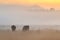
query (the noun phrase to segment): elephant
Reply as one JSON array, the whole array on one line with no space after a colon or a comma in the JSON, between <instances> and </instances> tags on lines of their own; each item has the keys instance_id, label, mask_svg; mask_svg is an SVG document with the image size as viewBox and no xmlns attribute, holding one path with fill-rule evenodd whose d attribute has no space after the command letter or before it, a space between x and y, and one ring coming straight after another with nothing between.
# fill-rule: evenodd
<instances>
[{"instance_id":1,"label":"elephant","mask_svg":"<svg viewBox=\"0 0 60 40\"><path fill-rule=\"evenodd\" d=\"M11 26L12 31L15 31L16 30L16 26L14 25Z\"/></svg>"},{"instance_id":2,"label":"elephant","mask_svg":"<svg viewBox=\"0 0 60 40\"><path fill-rule=\"evenodd\" d=\"M29 25L25 25L23 28L23 31L29 31Z\"/></svg>"}]
</instances>

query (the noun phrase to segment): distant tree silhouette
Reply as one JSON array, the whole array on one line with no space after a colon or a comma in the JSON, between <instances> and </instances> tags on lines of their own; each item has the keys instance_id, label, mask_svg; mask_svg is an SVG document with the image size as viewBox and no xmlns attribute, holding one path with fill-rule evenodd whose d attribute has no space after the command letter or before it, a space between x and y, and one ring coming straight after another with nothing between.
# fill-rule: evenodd
<instances>
[{"instance_id":1,"label":"distant tree silhouette","mask_svg":"<svg viewBox=\"0 0 60 40\"><path fill-rule=\"evenodd\" d=\"M23 28L23 31L29 31L29 25L25 25Z\"/></svg>"},{"instance_id":2,"label":"distant tree silhouette","mask_svg":"<svg viewBox=\"0 0 60 40\"><path fill-rule=\"evenodd\" d=\"M11 26L12 31L15 31L16 30L16 26L14 25Z\"/></svg>"},{"instance_id":3,"label":"distant tree silhouette","mask_svg":"<svg viewBox=\"0 0 60 40\"><path fill-rule=\"evenodd\" d=\"M50 8L50 11L55 11L55 9L54 8Z\"/></svg>"}]
</instances>

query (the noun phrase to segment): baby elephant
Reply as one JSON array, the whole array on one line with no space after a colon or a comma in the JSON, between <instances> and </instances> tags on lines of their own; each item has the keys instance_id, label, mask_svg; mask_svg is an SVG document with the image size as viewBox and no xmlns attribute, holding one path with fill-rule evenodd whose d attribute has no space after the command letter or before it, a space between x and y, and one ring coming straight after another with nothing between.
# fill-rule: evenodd
<instances>
[{"instance_id":1,"label":"baby elephant","mask_svg":"<svg viewBox=\"0 0 60 40\"><path fill-rule=\"evenodd\" d=\"M11 26L12 31L15 31L16 30L16 26L14 25Z\"/></svg>"},{"instance_id":2,"label":"baby elephant","mask_svg":"<svg viewBox=\"0 0 60 40\"><path fill-rule=\"evenodd\" d=\"M23 28L23 31L29 31L29 25L25 25Z\"/></svg>"}]
</instances>

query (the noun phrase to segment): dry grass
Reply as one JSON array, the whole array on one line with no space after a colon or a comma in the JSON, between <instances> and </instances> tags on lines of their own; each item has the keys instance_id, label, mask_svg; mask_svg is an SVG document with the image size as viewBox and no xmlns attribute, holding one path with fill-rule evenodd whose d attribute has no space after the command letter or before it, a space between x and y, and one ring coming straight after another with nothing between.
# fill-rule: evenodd
<instances>
[{"instance_id":1,"label":"dry grass","mask_svg":"<svg viewBox=\"0 0 60 40\"><path fill-rule=\"evenodd\" d=\"M9 31L10 32L6 31L0 31L0 40L60 40L60 32L58 31L48 30L50 31L31 31L27 32L17 31L13 32Z\"/></svg>"}]
</instances>

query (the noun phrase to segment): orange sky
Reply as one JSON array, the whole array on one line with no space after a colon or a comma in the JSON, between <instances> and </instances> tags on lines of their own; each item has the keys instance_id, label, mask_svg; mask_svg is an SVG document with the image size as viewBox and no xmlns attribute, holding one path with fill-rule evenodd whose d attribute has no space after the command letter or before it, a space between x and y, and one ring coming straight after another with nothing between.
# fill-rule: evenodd
<instances>
[{"instance_id":1,"label":"orange sky","mask_svg":"<svg viewBox=\"0 0 60 40\"><path fill-rule=\"evenodd\" d=\"M55 8L60 8L60 0L0 0L0 4L19 4L26 5L30 5L37 4L43 7L48 8L52 7Z\"/></svg>"}]
</instances>

